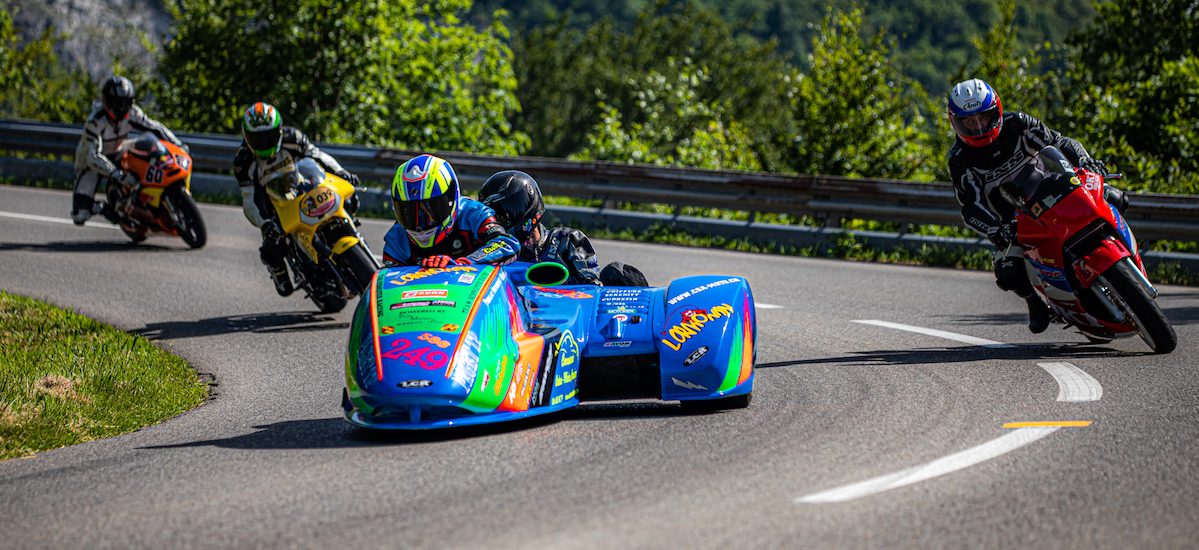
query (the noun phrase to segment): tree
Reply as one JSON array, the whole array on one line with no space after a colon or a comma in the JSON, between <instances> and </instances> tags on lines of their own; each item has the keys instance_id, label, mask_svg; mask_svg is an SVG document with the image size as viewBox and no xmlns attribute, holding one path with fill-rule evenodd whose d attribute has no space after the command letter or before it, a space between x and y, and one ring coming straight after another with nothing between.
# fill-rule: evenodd
<instances>
[{"instance_id":1,"label":"tree","mask_svg":"<svg viewBox=\"0 0 1199 550\"><path fill-rule=\"evenodd\" d=\"M681 62L670 58L667 65L672 76L654 71L642 76L631 76L628 83L637 101L638 110L633 117L626 117L619 109L602 101L598 104L602 114L601 121L586 135L587 146L573 158L595 159L716 169L761 170L761 165L753 152L751 138L744 126L726 116L723 105L702 101L698 91L711 78L705 69L685 57ZM641 120L625 122L626 118Z\"/></svg>"},{"instance_id":2,"label":"tree","mask_svg":"<svg viewBox=\"0 0 1199 550\"><path fill-rule=\"evenodd\" d=\"M857 9L847 12L830 12L822 21L819 34L812 44L808 73L792 73L789 93L796 131L789 144L790 169L800 173L929 180L943 170L937 141L924 114L935 109L922 87L899 74L890 62L890 47L883 32L878 32L868 41L861 37L862 11Z\"/></svg>"},{"instance_id":3,"label":"tree","mask_svg":"<svg viewBox=\"0 0 1199 550\"><path fill-rule=\"evenodd\" d=\"M700 70L704 77L694 83L695 100L719 112L725 126L735 120L750 138L747 145L763 167L781 168L781 156L771 136L784 131L786 102L782 94L787 66L772 43L737 36L725 21L710 10L699 9L688 3L657 2L643 10L633 24L621 26L609 18L585 30L574 29L567 19L561 19L553 26L520 36L515 47L520 99L525 109L514 123L532 136L534 155L566 156L588 147L586 134L578 129L594 129L615 111L626 130L636 124L646 125L654 112L643 107L645 92L655 86L640 77L652 74L671 82L689 78L682 70ZM686 118L706 130L709 121L696 118ZM695 128L678 128L678 136L690 135Z\"/></svg>"},{"instance_id":4,"label":"tree","mask_svg":"<svg viewBox=\"0 0 1199 550\"><path fill-rule=\"evenodd\" d=\"M254 101L268 101L280 107L287 122L318 138L405 147L515 154L524 149L528 138L512 130L507 117L518 109L505 27L497 21L481 31L462 23L460 16L469 8L470 0L329 2L325 0L272 1L265 6L253 0L180 0L170 8L176 22L175 38L166 44L160 68L165 84L161 102L166 111L180 126L203 131L237 132L239 111Z\"/></svg>"},{"instance_id":5,"label":"tree","mask_svg":"<svg viewBox=\"0 0 1199 550\"><path fill-rule=\"evenodd\" d=\"M64 67L52 49L61 37L51 29L47 29L36 39L23 43L14 31L13 20L6 6L0 9L0 110L8 116L46 121L82 121L90 111L94 90L85 72Z\"/></svg>"},{"instance_id":6,"label":"tree","mask_svg":"<svg viewBox=\"0 0 1199 550\"><path fill-rule=\"evenodd\" d=\"M1017 8L1015 0L998 0L1000 19L981 37L976 37L971 41L979 61L969 68L963 67L954 81L960 81L970 78L981 78L993 86L1002 98L1005 109L1027 111L1041 119L1051 109L1053 96L1057 91L1058 78L1056 74L1048 70L1042 60L1042 53L1048 53L1049 45L1045 44L1036 49L1026 48L1017 39L1017 26L1015 22Z\"/></svg>"},{"instance_id":7,"label":"tree","mask_svg":"<svg viewBox=\"0 0 1199 550\"><path fill-rule=\"evenodd\" d=\"M1092 24L1070 39L1072 50L1058 118L1094 154L1129 176L1124 187L1164 192L1199 193L1199 63L1199 0L1115 0L1097 5L1098 16Z\"/></svg>"}]
</instances>

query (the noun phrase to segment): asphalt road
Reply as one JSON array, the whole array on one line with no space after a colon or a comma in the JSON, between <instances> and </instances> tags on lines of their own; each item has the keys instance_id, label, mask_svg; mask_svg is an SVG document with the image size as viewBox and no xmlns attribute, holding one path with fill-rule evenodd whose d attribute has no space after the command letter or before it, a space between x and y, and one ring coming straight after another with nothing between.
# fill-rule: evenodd
<instances>
[{"instance_id":1,"label":"asphalt road","mask_svg":"<svg viewBox=\"0 0 1199 550\"><path fill-rule=\"evenodd\" d=\"M759 303L782 307L759 310L759 347L755 399L748 410L688 416L672 403L590 404L562 415L495 428L378 438L352 430L341 418L342 360L350 312L321 316L306 300L276 297L256 253L257 234L236 207L202 206L211 235L207 248L189 252L180 241L157 237L135 246L110 227L69 225L67 193L0 186L0 289L42 298L153 339L217 379L216 397L194 411L139 432L0 463L0 547L567 547L1193 547L1199 535L1199 387L1196 376L1199 289L1162 286L1159 301L1179 332L1179 349L1156 357L1138 339L1093 346L1069 330L1028 334L1021 300L997 290L989 273L771 256L600 241L601 258L635 263L657 285L687 274L720 273L747 275ZM1062 387L1043 364L1068 363L1087 374ZM1005 429L1005 422L1091 421L1086 427ZM875 320L954 333L934 336L854 321ZM367 241L380 253L385 223L366 221ZM958 342L956 334L1012 345L1005 347ZM1088 393L1087 401L1057 401L1059 395Z\"/></svg>"}]
</instances>

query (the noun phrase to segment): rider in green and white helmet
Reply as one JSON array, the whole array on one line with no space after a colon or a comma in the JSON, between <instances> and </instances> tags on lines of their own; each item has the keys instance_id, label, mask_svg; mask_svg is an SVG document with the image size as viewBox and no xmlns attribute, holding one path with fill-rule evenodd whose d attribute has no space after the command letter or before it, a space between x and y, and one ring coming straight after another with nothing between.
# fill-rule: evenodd
<instances>
[{"instance_id":1,"label":"rider in green and white helmet","mask_svg":"<svg viewBox=\"0 0 1199 550\"><path fill-rule=\"evenodd\" d=\"M313 158L326 170L358 186L359 178L346 170L331 156L321 151L299 129L283 125L281 115L275 107L263 102L258 102L245 109L242 118L243 141L234 158L234 172L240 188L243 201L243 210L248 220L262 231L263 243L260 250L261 259L267 266L278 293L282 296L288 296L294 289L287 271L281 230L277 216L262 186L262 176L281 164L307 158ZM358 207L357 194L345 206L352 215Z\"/></svg>"}]
</instances>

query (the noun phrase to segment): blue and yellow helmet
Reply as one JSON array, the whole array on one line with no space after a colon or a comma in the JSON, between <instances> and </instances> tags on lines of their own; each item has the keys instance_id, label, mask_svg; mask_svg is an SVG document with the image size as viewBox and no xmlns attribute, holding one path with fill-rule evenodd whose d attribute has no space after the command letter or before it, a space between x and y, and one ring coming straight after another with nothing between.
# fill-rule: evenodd
<instances>
[{"instance_id":1,"label":"blue and yellow helmet","mask_svg":"<svg viewBox=\"0 0 1199 550\"><path fill-rule=\"evenodd\" d=\"M432 155L422 154L407 161L398 168L392 181L392 201L397 222L404 227L412 241L421 248L432 247L450 234L455 223L460 192L457 176L448 161Z\"/></svg>"}]
</instances>

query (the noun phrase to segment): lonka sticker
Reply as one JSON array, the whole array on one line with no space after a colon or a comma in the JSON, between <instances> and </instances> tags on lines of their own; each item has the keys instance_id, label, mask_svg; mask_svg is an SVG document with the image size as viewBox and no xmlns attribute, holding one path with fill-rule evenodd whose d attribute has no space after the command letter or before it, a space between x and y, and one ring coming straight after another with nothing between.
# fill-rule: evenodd
<instances>
[{"instance_id":1,"label":"lonka sticker","mask_svg":"<svg viewBox=\"0 0 1199 550\"><path fill-rule=\"evenodd\" d=\"M725 317L731 316L734 312L734 308L726 303L712 307L710 311L695 309L689 309L683 312L679 323L666 329L661 333L663 337L660 342L675 351L679 351L683 345L693 337L701 332L709 322Z\"/></svg>"}]
</instances>

